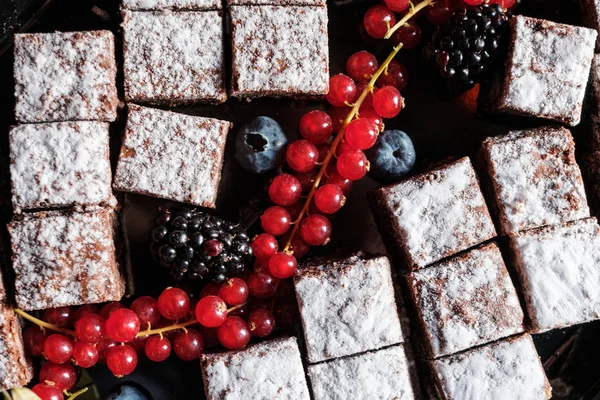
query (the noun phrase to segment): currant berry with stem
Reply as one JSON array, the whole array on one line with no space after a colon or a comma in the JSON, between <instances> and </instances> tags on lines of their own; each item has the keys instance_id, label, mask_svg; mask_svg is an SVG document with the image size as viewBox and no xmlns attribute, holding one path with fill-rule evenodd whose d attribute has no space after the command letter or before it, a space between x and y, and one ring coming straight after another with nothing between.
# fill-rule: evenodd
<instances>
[{"instance_id":1,"label":"currant berry with stem","mask_svg":"<svg viewBox=\"0 0 600 400\"><path fill-rule=\"evenodd\" d=\"M129 345L124 344L120 345L117 345L109 349L106 358L106 364L110 371L117 377L128 375L134 371L137 365L138 361L137 353L134 348Z\"/></svg>"},{"instance_id":2,"label":"currant berry with stem","mask_svg":"<svg viewBox=\"0 0 600 400\"><path fill-rule=\"evenodd\" d=\"M349 76L354 80L358 82L362 81L369 80L378 68L378 63L376 57L372 54L364 50L352 54L348 59L346 63L346 70Z\"/></svg>"},{"instance_id":3,"label":"currant berry with stem","mask_svg":"<svg viewBox=\"0 0 600 400\"><path fill-rule=\"evenodd\" d=\"M43 347L43 352L48 360L57 364L61 364L67 362L71 357L73 349L73 344L71 340L66 336L61 334L52 334L45 339Z\"/></svg>"},{"instance_id":4,"label":"currant berry with stem","mask_svg":"<svg viewBox=\"0 0 600 400\"><path fill-rule=\"evenodd\" d=\"M399 28L392 34L391 39L393 43L397 45L402 44L404 49L412 49L416 47L420 42L422 37L422 33L420 27L413 21L409 21Z\"/></svg>"},{"instance_id":5,"label":"currant berry with stem","mask_svg":"<svg viewBox=\"0 0 600 400\"><path fill-rule=\"evenodd\" d=\"M406 11L409 8L410 4L410 0L385 0L385 3L388 8L393 11L399 13Z\"/></svg>"},{"instance_id":6,"label":"currant berry with stem","mask_svg":"<svg viewBox=\"0 0 600 400\"><path fill-rule=\"evenodd\" d=\"M176 320L184 318L190 310L190 300L188 295L182 290L178 288L166 288L161 294L158 299L158 308L161 315L168 320Z\"/></svg>"},{"instance_id":7,"label":"currant berry with stem","mask_svg":"<svg viewBox=\"0 0 600 400\"><path fill-rule=\"evenodd\" d=\"M313 110L303 115L300 121L299 128L300 133L303 138L317 145L325 143L330 138L333 133L333 122L331 117L326 112L319 110Z\"/></svg>"},{"instance_id":8,"label":"currant berry with stem","mask_svg":"<svg viewBox=\"0 0 600 400\"><path fill-rule=\"evenodd\" d=\"M265 308L259 308L252 311L248 318L248 327L252 335L256 337L264 337L270 335L273 331L275 327L275 318L272 312Z\"/></svg>"},{"instance_id":9,"label":"currant berry with stem","mask_svg":"<svg viewBox=\"0 0 600 400\"><path fill-rule=\"evenodd\" d=\"M448 21L452 16L454 11L454 7L453 0L442 0L438 2L435 2L433 6L427 8L425 12L425 16L427 20L431 23L435 25L439 25L444 23Z\"/></svg>"},{"instance_id":10,"label":"currant berry with stem","mask_svg":"<svg viewBox=\"0 0 600 400\"><path fill-rule=\"evenodd\" d=\"M289 213L285 208L278 206L272 206L264 211L261 217L261 225L264 231L274 236L280 236L284 234L289 230L291 223L291 217Z\"/></svg>"},{"instance_id":11,"label":"currant berry with stem","mask_svg":"<svg viewBox=\"0 0 600 400\"><path fill-rule=\"evenodd\" d=\"M328 242L331 235L331 223L327 218L319 214L313 214L306 217L302 222L300 226L300 234L303 241L310 245L315 246L326 244Z\"/></svg>"},{"instance_id":12,"label":"currant berry with stem","mask_svg":"<svg viewBox=\"0 0 600 400\"><path fill-rule=\"evenodd\" d=\"M161 317L158 307L158 301L152 297L148 296L141 296L134 300L129 308L139 317L141 327L154 326L160 321Z\"/></svg>"},{"instance_id":13,"label":"currant berry with stem","mask_svg":"<svg viewBox=\"0 0 600 400\"><path fill-rule=\"evenodd\" d=\"M103 318L99 315L95 314L84 314L75 324L75 329L77 337L80 340L95 343L99 341L104 337L105 331L105 322Z\"/></svg>"},{"instance_id":14,"label":"currant berry with stem","mask_svg":"<svg viewBox=\"0 0 600 400\"><path fill-rule=\"evenodd\" d=\"M317 165L319 153L317 148L314 144L307 140L302 139L295 141L288 145L286 152L286 160L291 169L298 172L307 172L312 170Z\"/></svg>"},{"instance_id":15,"label":"currant berry with stem","mask_svg":"<svg viewBox=\"0 0 600 400\"><path fill-rule=\"evenodd\" d=\"M384 125L383 118L372 109L368 109L370 110L365 110L360 113L360 118L363 119L368 119L372 121L375 125L377 128L379 132L383 132L384 128ZM341 152L338 153L341 154Z\"/></svg>"},{"instance_id":16,"label":"currant berry with stem","mask_svg":"<svg viewBox=\"0 0 600 400\"><path fill-rule=\"evenodd\" d=\"M173 348L176 355L184 361L190 361L198 359L204 348L204 341L202 335L197 331L193 329L186 329L185 331L177 333L173 341Z\"/></svg>"},{"instance_id":17,"label":"currant berry with stem","mask_svg":"<svg viewBox=\"0 0 600 400\"><path fill-rule=\"evenodd\" d=\"M97 344L96 347L98 351L99 358L98 359L98 363L106 363L106 358L109 350L118 345L117 343L107 338L108 339L104 339Z\"/></svg>"},{"instance_id":18,"label":"currant berry with stem","mask_svg":"<svg viewBox=\"0 0 600 400\"><path fill-rule=\"evenodd\" d=\"M228 317L222 325L217 330L217 336L221 344L228 349L239 349L245 347L249 342L251 335L247 324L243 319L233 316L235 317Z\"/></svg>"},{"instance_id":19,"label":"currant berry with stem","mask_svg":"<svg viewBox=\"0 0 600 400\"><path fill-rule=\"evenodd\" d=\"M233 306L237 306L242 304L248 299L249 293L249 289L247 283L243 280L239 278L235 277L227 280L222 286L219 292L220 298L224 300L228 304Z\"/></svg>"},{"instance_id":20,"label":"currant berry with stem","mask_svg":"<svg viewBox=\"0 0 600 400\"><path fill-rule=\"evenodd\" d=\"M43 316L43 320L47 322L60 328L68 328L72 325L74 312L73 307L67 306L63 307L52 308L45 310Z\"/></svg>"},{"instance_id":21,"label":"currant berry with stem","mask_svg":"<svg viewBox=\"0 0 600 400\"><path fill-rule=\"evenodd\" d=\"M247 282L249 289L251 295L255 297L261 298L268 297L274 295L277 289L278 279L273 276L270 272L266 271L258 271L252 273L248 278Z\"/></svg>"},{"instance_id":22,"label":"currant berry with stem","mask_svg":"<svg viewBox=\"0 0 600 400\"><path fill-rule=\"evenodd\" d=\"M271 273L275 278L284 279L291 277L295 272L297 267L297 263L296 259L293 255L282 252L277 252L274 256L270 258L268 266Z\"/></svg>"},{"instance_id":23,"label":"currant berry with stem","mask_svg":"<svg viewBox=\"0 0 600 400\"><path fill-rule=\"evenodd\" d=\"M72 357L76 365L83 368L89 368L93 366L98 362L99 358L99 352L96 345L92 343L77 341L74 345Z\"/></svg>"},{"instance_id":24,"label":"currant berry with stem","mask_svg":"<svg viewBox=\"0 0 600 400\"><path fill-rule=\"evenodd\" d=\"M401 91L407 86L408 80L408 70L404 65L397 61L393 59L390 63L385 71L381 74L377 80L377 85L380 87L388 86L392 86ZM361 117L365 117L364 116L361 112Z\"/></svg>"},{"instance_id":25,"label":"currant berry with stem","mask_svg":"<svg viewBox=\"0 0 600 400\"><path fill-rule=\"evenodd\" d=\"M217 296L206 296L199 301L196 307L195 312L198 322L205 327L212 328L220 326L224 322L227 317L227 307L224 300Z\"/></svg>"},{"instance_id":26,"label":"currant berry with stem","mask_svg":"<svg viewBox=\"0 0 600 400\"><path fill-rule=\"evenodd\" d=\"M38 357L42 355L43 351L43 346L46 336L45 332L41 328L37 326L31 326L25 329L23 333L23 340L25 349L27 354L33 357Z\"/></svg>"},{"instance_id":27,"label":"currant berry with stem","mask_svg":"<svg viewBox=\"0 0 600 400\"><path fill-rule=\"evenodd\" d=\"M42 400L62 400L64 399L62 391L57 387L43 383L39 383L32 388L32 391Z\"/></svg>"},{"instance_id":28,"label":"currant berry with stem","mask_svg":"<svg viewBox=\"0 0 600 400\"><path fill-rule=\"evenodd\" d=\"M338 157L337 164L337 170L342 177L355 181L361 179L366 173L368 169L368 161L362 150L354 150L345 152Z\"/></svg>"},{"instance_id":29,"label":"currant berry with stem","mask_svg":"<svg viewBox=\"0 0 600 400\"><path fill-rule=\"evenodd\" d=\"M318 189L315 193L314 197L314 201L317 208L322 212L326 214L332 214L338 211L344 205L345 201L345 197L341 189L337 185L329 184L325 184Z\"/></svg>"},{"instance_id":30,"label":"currant berry with stem","mask_svg":"<svg viewBox=\"0 0 600 400\"><path fill-rule=\"evenodd\" d=\"M403 99L399 91L395 87L389 86L385 86L378 91L374 96L373 103L374 110L380 115L385 118L393 118L400 112L403 106Z\"/></svg>"},{"instance_id":31,"label":"currant berry with stem","mask_svg":"<svg viewBox=\"0 0 600 400\"><path fill-rule=\"evenodd\" d=\"M378 39L382 39L391 27L397 22L394 13L388 7L381 5L377 5L370 8L365 14L363 21L364 26L368 34L372 37Z\"/></svg>"},{"instance_id":32,"label":"currant berry with stem","mask_svg":"<svg viewBox=\"0 0 600 400\"><path fill-rule=\"evenodd\" d=\"M334 106L340 107L350 103L356 94L357 88L355 83L348 75L339 74L331 77L329 81L329 91L326 96L327 101Z\"/></svg>"},{"instance_id":33,"label":"currant berry with stem","mask_svg":"<svg viewBox=\"0 0 600 400\"><path fill-rule=\"evenodd\" d=\"M106 322L106 333L111 339L117 342L128 342L135 339L140 330L140 321L136 313L129 309L123 308L114 310Z\"/></svg>"},{"instance_id":34,"label":"currant berry with stem","mask_svg":"<svg viewBox=\"0 0 600 400\"><path fill-rule=\"evenodd\" d=\"M154 335L149 337L144 346L144 351L148 359L155 362L160 362L165 360L169 357L172 348L171 343L165 336Z\"/></svg>"},{"instance_id":35,"label":"currant berry with stem","mask_svg":"<svg viewBox=\"0 0 600 400\"><path fill-rule=\"evenodd\" d=\"M377 138L379 131L378 127L372 120L365 118L360 118L352 121L346 126L345 137L346 142L350 147L361 150L365 150L373 146L377 140ZM341 150L339 154L342 154Z\"/></svg>"},{"instance_id":36,"label":"currant berry with stem","mask_svg":"<svg viewBox=\"0 0 600 400\"><path fill-rule=\"evenodd\" d=\"M257 259L267 259L276 253L278 249L278 245L277 240L273 235L266 233L261 233L254 238L252 244L253 253Z\"/></svg>"},{"instance_id":37,"label":"currant berry with stem","mask_svg":"<svg viewBox=\"0 0 600 400\"><path fill-rule=\"evenodd\" d=\"M357 85L357 94L353 100L353 102L357 102L362 93L366 90L368 90L367 94L363 100L359 108L359 113L373 108L372 103L374 93L378 90L376 87L371 87L368 82L359 82Z\"/></svg>"},{"instance_id":38,"label":"currant berry with stem","mask_svg":"<svg viewBox=\"0 0 600 400\"><path fill-rule=\"evenodd\" d=\"M268 191L270 199L276 204L282 206L289 206L297 202L300 198L302 191L301 184L297 178L290 174L283 173L276 176L270 184Z\"/></svg>"},{"instance_id":39,"label":"currant berry with stem","mask_svg":"<svg viewBox=\"0 0 600 400\"><path fill-rule=\"evenodd\" d=\"M75 385L77 378L77 371L70 363L56 364L52 362L47 362L40 368L39 378L40 382L55 386L62 391L68 391Z\"/></svg>"},{"instance_id":40,"label":"currant berry with stem","mask_svg":"<svg viewBox=\"0 0 600 400\"><path fill-rule=\"evenodd\" d=\"M302 258L307 255L310 250L310 246L305 243L298 235L294 235L290 243L289 249L296 258L298 259Z\"/></svg>"}]
</instances>

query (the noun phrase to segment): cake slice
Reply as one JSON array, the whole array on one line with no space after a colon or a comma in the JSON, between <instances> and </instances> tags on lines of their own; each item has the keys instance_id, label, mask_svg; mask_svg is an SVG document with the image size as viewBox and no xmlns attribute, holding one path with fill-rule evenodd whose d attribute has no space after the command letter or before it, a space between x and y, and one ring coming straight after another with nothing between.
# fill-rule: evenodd
<instances>
[{"instance_id":1,"label":"cake slice","mask_svg":"<svg viewBox=\"0 0 600 400\"><path fill-rule=\"evenodd\" d=\"M122 8L128 10L185 10L189 11L210 10L218 10L222 9L221 1L217 0L122 0Z\"/></svg>"}]
</instances>

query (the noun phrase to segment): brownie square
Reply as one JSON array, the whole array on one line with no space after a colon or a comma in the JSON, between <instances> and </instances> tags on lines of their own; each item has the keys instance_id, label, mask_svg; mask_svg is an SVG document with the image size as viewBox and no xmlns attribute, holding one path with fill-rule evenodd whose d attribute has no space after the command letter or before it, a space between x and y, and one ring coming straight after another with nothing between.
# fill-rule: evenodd
<instances>
[{"instance_id":1,"label":"brownie square","mask_svg":"<svg viewBox=\"0 0 600 400\"><path fill-rule=\"evenodd\" d=\"M113 206L117 204L111 190L111 169L109 151L109 124L102 122L79 121L81 122L66 122L18 125L12 128L9 135L11 180L12 184L12 201L15 214L24 210L75 206L81 208L100 205Z\"/></svg>"},{"instance_id":2,"label":"brownie square","mask_svg":"<svg viewBox=\"0 0 600 400\"><path fill-rule=\"evenodd\" d=\"M481 400L500 399L523 400L545 400L551 398L551 389L530 335L525 334L519 336L493 343L454 355L431 361L430 365L436 380L440 398L447 400Z\"/></svg>"},{"instance_id":3,"label":"brownie square","mask_svg":"<svg viewBox=\"0 0 600 400\"><path fill-rule=\"evenodd\" d=\"M522 131L513 131L506 135L486 139L483 143L481 151L492 185L496 207L498 211L501 233L507 234L546 225L552 225L589 216L589 210L580 170L575 159L575 144L569 131L561 127L543 127Z\"/></svg>"},{"instance_id":4,"label":"brownie square","mask_svg":"<svg viewBox=\"0 0 600 400\"><path fill-rule=\"evenodd\" d=\"M194 11L203 10L219 10L223 8L220 0L122 0L122 8L129 10L196 10Z\"/></svg>"},{"instance_id":5,"label":"brownie square","mask_svg":"<svg viewBox=\"0 0 600 400\"><path fill-rule=\"evenodd\" d=\"M8 226L11 238L13 267L15 274L15 294L17 306L25 310L40 310L55 307L120 300L124 294L125 284L117 263L114 243L116 216L113 210L104 209L91 212L43 212L23 215L20 219L13 220Z\"/></svg>"},{"instance_id":6,"label":"brownie square","mask_svg":"<svg viewBox=\"0 0 600 400\"><path fill-rule=\"evenodd\" d=\"M261 6L265 5L278 6L326 6L326 0L227 0L227 6L238 5Z\"/></svg>"},{"instance_id":7,"label":"brownie square","mask_svg":"<svg viewBox=\"0 0 600 400\"><path fill-rule=\"evenodd\" d=\"M600 0L578 0L577 2L581 11L581 15L583 22L584 26L595 30L600 32Z\"/></svg>"},{"instance_id":8,"label":"brownie square","mask_svg":"<svg viewBox=\"0 0 600 400\"><path fill-rule=\"evenodd\" d=\"M90 120L115 121L118 101L115 79L117 71L114 50L114 37L111 31L90 31L88 32L66 32L23 34L16 34L14 40L15 118L21 122L44 122L74 120Z\"/></svg>"},{"instance_id":9,"label":"brownie square","mask_svg":"<svg viewBox=\"0 0 600 400\"><path fill-rule=\"evenodd\" d=\"M201 102L218 103L227 100L224 80L222 12L218 11L187 12L151 11L123 11L124 76L125 100L161 104L171 104Z\"/></svg>"},{"instance_id":10,"label":"brownie square","mask_svg":"<svg viewBox=\"0 0 600 400\"><path fill-rule=\"evenodd\" d=\"M522 332L524 316L515 290L497 245L493 243L472 250L411 274L407 278L423 334L428 356L434 358L459 352L486 343Z\"/></svg>"},{"instance_id":11,"label":"brownie square","mask_svg":"<svg viewBox=\"0 0 600 400\"><path fill-rule=\"evenodd\" d=\"M117 190L142 194L201 206L214 208L221 177L227 134L231 126L229 122L213 119L187 115L129 104L129 114L122 146L118 161L113 187Z\"/></svg>"},{"instance_id":12,"label":"brownie square","mask_svg":"<svg viewBox=\"0 0 600 400\"><path fill-rule=\"evenodd\" d=\"M399 265L403 263L410 270L421 268L492 238L497 235L480 188L475 172L469 159L463 158L392 185L378 189L368 194L377 225L389 253Z\"/></svg>"},{"instance_id":13,"label":"brownie square","mask_svg":"<svg viewBox=\"0 0 600 400\"><path fill-rule=\"evenodd\" d=\"M296 338L290 337L270 340L254 344L242 350L211 354L202 354L201 359L202 374L207 400L227 400L244 399L262 400L283 399L306 400L310 399L300 353Z\"/></svg>"},{"instance_id":14,"label":"brownie square","mask_svg":"<svg viewBox=\"0 0 600 400\"><path fill-rule=\"evenodd\" d=\"M305 338L309 362L313 363L376 349L386 346L403 343L405 335L402 329L395 300L395 294L391 276L391 268L388 259L384 257L366 259L359 255L341 259L322 259L306 262L298 271L294 277L294 281Z\"/></svg>"},{"instance_id":15,"label":"brownie square","mask_svg":"<svg viewBox=\"0 0 600 400\"><path fill-rule=\"evenodd\" d=\"M517 15L510 20L509 53L505 63L505 70L496 76L487 87L483 87L479 99L482 110L543 118L558 121L575 127L580 121L583 101L596 42L597 32L591 29L568 25Z\"/></svg>"},{"instance_id":16,"label":"brownie square","mask_svg":"<svg viewBox=\"0 0 600 400\"><path fill-rule=\"evenodd\" d=\"M314 97L326 94L328 90L329 72L328 23L327 8L323 6L230 6L232 30L232 72L231 95L240 98L248 98L268 96L283 97Z\"/></svg>"},{"instance_id":17,"label":"brownie square","mask_svg":"<svg viewBox=\"0 0 600 400\"><path fill-rule=\"evenodd\" d=\"M419 387L410 350L406 345L398 345L375 351L333 360L308 367L310 381L315 400L343 400L359 398L410 400L420 399Z\"/></svg>"},{"instance_id":18,"label":"brownie square","mask_svg":"<svg viewBox=\"0 0 600 400\"><path fill-rule=\"evenodd\" d=\"M3 282L2 275L0 271L0 390L6 390L27 385L33 377L34 370L30 361L27 357L24 348L22 333L22 328L20 319L14 311L9 303Z\"/></svg>"},{"instance_id":19,"label":"brownie square","mask_svg":"<svg viewBox=\"0 0 600 400\"><path fill-rule=\"evenodd\" d=\"M569 222L559 226L544 227L510 236L510 245L515 258L515 265L524 297L532 332L537 333L600 319L600 243L600 227L594 217L582 220Z\"/></svg>"}]
</instances>

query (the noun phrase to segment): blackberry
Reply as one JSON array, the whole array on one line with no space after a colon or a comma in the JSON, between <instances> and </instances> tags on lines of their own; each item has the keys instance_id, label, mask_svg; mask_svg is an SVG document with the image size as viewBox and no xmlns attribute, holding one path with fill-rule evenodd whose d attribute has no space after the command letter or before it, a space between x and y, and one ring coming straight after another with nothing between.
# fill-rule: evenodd
<instances>
[{"instance_id":1,"label":"blackberry","mask_svg":"<svg viewBox=\"0 0 600 400\"><path fill-rule=\"evenodd\" d=\"M152 241L151 249L154 257L161 265L169 270L172 277L178 281L186 279L206 279L219 283L225 281L227 277L240 274L252 256L249 236L239 224L224 221L220 218L198 211L182 208L183 209L168 210L157 218L157 225L151 233Z\"/></svg>"},{"instance_id":2,"label":"blackberry","mask_svg":"<svg viewBox=\"0 0 600 400\"><path fill-rule=\"evenodd\" d=\"M501 59L507 46L508 21L511 16L510 12L506 11L498 4L483 4L472 8L457 11L448 22L437 27L430 41L424 50L424 55L427 61L435 65L441 76L446 82L450 91L456 94L471 89L475 83L480 82L490 73L494 64Z\"/></svg>"}]
</instances>

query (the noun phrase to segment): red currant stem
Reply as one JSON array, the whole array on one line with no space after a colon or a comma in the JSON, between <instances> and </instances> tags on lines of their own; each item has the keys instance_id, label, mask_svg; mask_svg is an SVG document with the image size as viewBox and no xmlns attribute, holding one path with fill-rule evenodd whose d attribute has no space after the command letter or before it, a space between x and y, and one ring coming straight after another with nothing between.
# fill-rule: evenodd
<instances>
[{"instance_id":1,"label":"red currant stem","mask_svg":"<svg viewBox=\"0 0 600 400\"><path fill-rule=\"evenodd\" d=\"M178 323L164 327L155 329L151 329L139 332L135 337L143 337L151 335L157 335L173 330L179 330L191 325L198 324L198 319L194 318L190 320L182 323Z\"/></svg>"},{"instance_id":2,"label":"red currant stem","mask_svg":"<svg viewBox=\"0 0 600 400\"><path fill-rule=\"evenodd\" d=\"M18 308L15 308L14 311L23 318L31 322L40 327L48 329L75 337L77 334L73 331L64 329L52 324L46 322L37 318Z\"/></svg>"},{"instance_id":3,"label":"red currant stem","mask_svg":"<svg viewBox=\"0 0 600 400\"><path fill-rule=\"evenodd\" d=\"M249 302L247 301L243 303L235 306L228 309L227 308L227 313L229 313L240 308L244 306Z\"/></svg>"},{"instance_id":4,"label":"red currant stem","mask_svg":"<svg viewBox=\"0 0 600 400\"><path fill-rule=\"evenodd\" d=\"M387 33L385 34L384 39L389 39L396 30L403 26L417 13L424 8L430 5L434 5L434 0L425 0L415 6L414 3L411 7L409 12L399 21L392 27L388 29Z\"/></svg>"},{"instance_id":5,"label":"red currant stem","mask_svg":"<svg viewBox=\"0 0 600 400\"><path fill-rule=\"evenodd\" d=\"M90 389L87 386L81 389L76 392L72 393L67 399L68 400L73 400L77 398L79 396L85 393Z\"/></svg>"}]
</instances>

